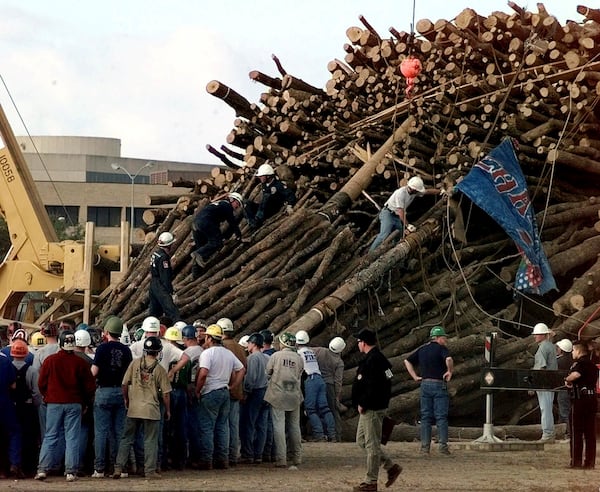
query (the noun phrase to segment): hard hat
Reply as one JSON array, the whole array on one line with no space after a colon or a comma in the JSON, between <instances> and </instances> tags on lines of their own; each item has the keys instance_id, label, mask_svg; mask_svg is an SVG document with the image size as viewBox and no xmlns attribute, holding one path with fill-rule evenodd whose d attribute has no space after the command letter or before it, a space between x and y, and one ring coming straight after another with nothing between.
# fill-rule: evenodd
<instances>
[{"instance_id":1,"label":"hard hat","mask_svg":"<svg viewBox=\"0 0 600 492\"><path fill-rule=\"evenodd\" d=\"M119 338L119 342L127 346L131 345L131 337L126 325L124 325L122 331L122 332Z\"/></svg>"},{"instance_id":2,"label":"hard hat","mask_svg":"<svg viewBox=\"0 0 600 492\"><path fill-rule=\"evenodd\" d=\"M260 333L263 337L265 345L266 344L272 344L273 342L273 335L268 329L264 329L260 331Z\"/></svg>"},{"instance_id":3,"label":"hard hat","mask_svg":"<svg viewBox=\"0 0 600 492\"><path fill-rule=\"evenodd\" d=\"M59 346L62 349L66 351L73 351L76 345L75 336L74 332L69 330L64 330L66 331L61 332L58 338Z\"/></svg>"},{"instance_id":4,"label":"hard hat","mask_svg":"<svg viewBox=\"0 0 600 492\"><path fill-rule=\"evenodd\" d=\"M114 316L110 316L105 322L104 326L104 330L109 333L116 336L120 336L122 334L123 322L120 317Z\"/></svg>"},{"instance_id":5,"label":"hard hat","mask_svg":"<svg viewBox=\"0 0 600 492\"><path fill-rule=\"evenodd\" d=\"M338 354L342 352L345 348L346 347L346 343L342 337L335 337L330 341L329 346L329 350L334 353Z\"/></svg>"},{"instance_id":6,"label":"hard hat","mask_svg":"<svg viewBox=\"0 0 600 492\"><path fill-rule=\"evenodd\" d=\"M408 181L408 187L420 193L424 193L425 189L423 181L420 177L416 176L411 178Z\"/></svg>"},{"instance_id":7,"label":"hard hat","mask_svg":"<svg viewBox=\"0 0 600 492\"><path fill-rule=\"evenodd\" d=\"M563 339L559 341L555 344L564 352L568 352L568 353L572 352L573 348L573 345L571 341L567 339Z\"/></svg>"},{"instance_id":8,"label":"hard hat","mask_svg":"<svg viewBox=\"0 0 600 492\"><path fill-rule=\"evenodd\" d=\"M274 175L276 173L275 172L272 166L268 164L262 164L258 169L256 175L257 177Z\"/></svg>"},{"instance_id":9,"label":"hard hat","mask_svg":"<svg viewBox=\"0 0 600 492\"><path fill-rule=\"evenodd\" d=\"M548 327L545 323L538 323L534 326L532 334L535 335L545 335L550 333L550 331Z\"/></svg>"},{"instance_id":10,"label":"hard hat","mask_svg":"<svg viewBox=\"0 0 600 492\"><path fill-rule=\"evenodd\" d=\"M50 321L43 324L41 329L41 333L46 337L54 337L58 336L58 327L57 323Z\"/></svg>"},{"instance_id":11,"label":"hard hat","mask_svg":"<svg viewBox=\"0 0 600 492\"><path fill-rule=\"evenodd\" d=\"M296 343L301 345L305 345L309 342L310 338L308 334L305 330L300 330L296 333L295 337L296 339Z\"/></svg>"},{"instance_id":12,"label":"hard hat","mask_svg":"<svg viewBox=\"0 0 600 492\"><path fill-rule=\"evenodd\" d=\"M245 348L249 347L248 346L248 341L250 337L249 335L245 335L241 337L238 343L240 345Z\"/></svg>"},{"instance_id":13,"label":"hard hat","mask_svg":"<svg viewBox=\"0 0 600 492\"><path fill-rule=\"evenodd\" d=\"M154 336L150 336L145 339L143 343L143 349L145 352L152 353L156 354L162 350L162 342L158 337Z\"/></svg>"},{"instance_id":14,"label":"hard hat","mask_svg":"<svg viewBox=\"0 0 600 492\"><path fill-rule=\"evenodd\" d=\"M187 339L195 339L196 337L196 328L191 325L187 325L183 328L182 333L182 338Z\"/></svg>"},{"instance_id":15,"label":"hard hat","mask_svg":"<svg viewBox=\"0 0 600 492\"><path fill-rule=\"evenodd\" d=\"M152 332L156 333L160 332L160 322L156 317L150 316L144 319L142 323L142 328L144 332Z\"/></svg>"},{"instance_id":16,"label":"hard hat","mask_svg":"<svg viewBox=\"0 0 600 492\"><path fill-rule=\"evenodd\" d=\"M91 337L87 330L77 330L75 333L75 345L78 347L89 347L91 344Z\"/></svg>"},{"instance_id":17,"label":"hard hat","mask_svg":"<svg viewBox=\"0 0 600 492\"><path fill-rule=\"evenodd\" d=\"M174 326L167 329L164 335L165 340L180 342L182 341L182 335L180 331Z\"/></svg>"},{"instance_id":18,"label":"hard hat","mask_svg":"<svg viewBox=\"0 0 600 492\"><path fill-rule=\"evenodd\" d=\"M221 327L223 332L225 333L234 331L234 329L232 321L228 318L221 318L215 323Z\"/></svg>"},{"instance_id":19,"label":"hard hat","mask_svg":"<svg viewBox=\"0 0 600 492\"><path fill-rule=\"evenodd\" d=\"M16 330L13 334L10 341L14 341L19 339L24 341L27 342L27 332L23 329L21 328Z\"/></svg>"},{"instance_id":20,"label":"hard hat","mask_svg":"<svg viewBox=\"0 0 600 492\"><path fill-rule=\"evenodd\" d=\"M447 337L447 334L442 326L434 326L430 331L430 337L438 337L440 336Z\"/></svg>"},{"instance_id":21,"label":"hard hat","mask_svg":"<svg viewBox=\"0 0 600 492\"><path fill-rule=\"evenodd\" d=\"M283 332L278 338L280 343L285 347L290 348L294 348L296 344L296 337L292 334L288 332Z\"/></svg>"},{"instance_id":22,"label":"hard hat","mask_svg":"<svg viewBox=\"0 0 600 492\"><path fill-rule=\"evenodd\" d=\"M26 357L29 352L27 343L21 339L16 339L12 344L10 348L10 355L13 357Z\"/></svg>"},{"instance_id":23,"label":"hard hat","mask_svg":"<svg viewBox=\"0 0 600 492\"><path fill-rule=\"evenodd\" d=\"M229 198L237 201L240 205L241 206L243 206L243 199L242 195L236 192L232 192L228 194L228 196Z\"/></svg>"},{"instance_id":24,"label":"hard hat","mask_svg":"<svg viewBox=\"0 0 600 492\"><path fill-rule=\"evenodd\" d=\"M174 243L175 239L175 237L169 232L167 231L160 234L158 240L158 245L162 247L165 247L170 245Z\"/></svg>"},{"instance_id":25,"label":"hard hat","mask_svg":"<svg viewBox=\"0 0 600 492\"><path fill-rule=\"evenodd\" d=\"M46 345L46 339L42 334L40 331L36 332L31 335L30 342L33 348L36 349L45 345Z\"/></svg>"},{"instance_id":26,"label":"hard hat","mask_svg":"<svg viewBox=\"0 0 600 492\"><path fill-rule=\"evenodd\" d=\"M208 324L205 320L201 319L199 319L194 321L193 326L196 328L202 328L206 329L208 325Z\"/></svg>"},{"instance_id":27,"label":"hard hat","mask_svg":"<svg viewBox=\"0 0 600 492\"><path fill-rule=\"evenodd\" d=\"M172 326L176 328L181 332L187 325L188 324L184 321L178 321Z\"/></svg>"},{"instance_id":28,"label":"hard hat","mask_svg":"<svg viewBox=\"0 0 600 492\"><path fill-rule=\"evenodd\" d=\"M223 330L221 326L217 324L212 324L208 326L206 331L206 335L210 336L215 339L219 340L222 338L223 334Z\"/></svg>"},{"instance_id":29,"label":"hard hat","mask_svg":"<svg viewBox=\"0 0 600 492\"><path fill-rule=\"evenodd\" d=\"M77 325L76 331L79 330L88 330L89 327L88 324L84 323L79 323L81 324Z\"/></svg>"}]
</instances>

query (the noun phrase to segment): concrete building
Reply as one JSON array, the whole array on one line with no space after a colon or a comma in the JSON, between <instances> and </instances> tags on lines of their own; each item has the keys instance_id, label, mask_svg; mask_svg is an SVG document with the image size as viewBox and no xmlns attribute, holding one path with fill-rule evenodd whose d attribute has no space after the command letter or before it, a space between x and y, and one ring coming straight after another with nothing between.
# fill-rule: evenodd
<instances>
[{"instance_id":1,"label":"concrete building","mask_svg":"<svg viewBox=\"0 0 600 492\"><path fill-rule=\"evenodd\" d=\"M181 195L187 193L189 189L167 186L168 181L195 180L208 176L214 165L165 161L142 158L127 158L121 156L121 140L112 138L60 136L16 137L46 208L53 220L65 220L67 225L83 224L88 221L96 223L96 242L118 244L120 221L130 221L132 197L133 191L134 217L134 227L138 229L143 223L141 218L145 209L150 208L146 203L146 197L152 195ZM134 238L142 238L142 230L134 230ZM153 162L151 167L146 165Z\"/></svg>"}]
</instances>

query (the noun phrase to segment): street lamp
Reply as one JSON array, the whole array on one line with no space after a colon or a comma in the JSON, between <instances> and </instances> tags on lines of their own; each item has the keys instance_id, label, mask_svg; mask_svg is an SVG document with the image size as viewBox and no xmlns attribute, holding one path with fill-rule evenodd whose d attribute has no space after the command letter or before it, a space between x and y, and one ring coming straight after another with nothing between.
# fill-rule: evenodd
<instances>
[{"instance_id":1,"label":"street lamp","mask_svg":"<svg viewBox=\"0 0 600 492\"><path fill-rule=\"evenodd\" d=\"M133 175L126 169L120 165L115 163L111 163L111 168L116 171L119 170L123 171L130 178L131 182L131 200L130 223L130 244L133 244L134 213L134 186L136 177L138 176L143 169L152 167L155 163L153 161L149 161L143 166Z\"/></svg>"}]
</instances>

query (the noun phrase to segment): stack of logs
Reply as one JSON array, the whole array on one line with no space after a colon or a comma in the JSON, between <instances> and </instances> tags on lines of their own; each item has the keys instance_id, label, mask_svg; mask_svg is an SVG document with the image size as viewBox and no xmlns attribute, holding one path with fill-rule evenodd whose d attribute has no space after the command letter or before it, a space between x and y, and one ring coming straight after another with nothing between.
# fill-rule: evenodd
<instances>
[{"instance_id":1,"label":"stack of logs","mask_svg":"<svg viewBox=\"0 0 600 492\"><path fill-rule=\"evenodd\" d=\"M390 29L391 37L385 39L361 16L362 27L349 27L343 57L327 64L332 77L323 90L287 73L276 56L277 78L254 70L249 76L266 87L258 103L252 103L219 81L210 81L206 90L235 109L237 118L221 149L209 148L227 167L220 168L186 195L186 207L173 207L156 231L172 230L177 240L174 264L179 307L184 320L232 318L238 337L268 327L272 332L308 330L315 344L325 344L337 334L346 338L343 402L349 403L350 385L359 356L352 333L366 326L376 331L383 351L394 364L392 416L410 423L418 414L418 388L403 369L404 357L427 340L431 325L442 324L451 335L449 345L457 367L451 386L453 422L479 424L483 418L479 374L483 359L483 332L500 331L497 363L503 367L531 367L532 359L531 325L546 320L560 337L596 337L599 327L593 321L600 313L600 241L598 185L600 170L600 74L600 10L577 7L584 21L562 24L539 3L535 14L509 2L512 13L495 12L485 18L468 7L450 21L419 20L414 34ZM463 224L452 222L448 201L431 195L414 201L408 216L419 228L403 242L393 235L374 255L366 252L378 228L376 203L382 205L392 191L412 175L420 175L429 187L448 188L507 135L520 142L518 155L529 185L545 249L560 290L541 297L516 295L511 286L519 261L514 245L488 217L462 197ZM292 214L275 216L253 235L251 246L228 241L197 280L191 277L191 215L220 193L236 190L249 199L257 199L256 166L269 161L295 191L299 201ZM147 305L148 257L156 243L148 243L102 308L98 321L115 312L132 324L142 320ZM536 403L525 395L505 393L495 399L495 423L516 424ZM408 55L420 58L423 67L410 98L399 66ZM352 409L347 414L348 423L353 425L356 414ZM246 221L241 221L243 234L248 235Z\"/></svg>"}]
</instances>

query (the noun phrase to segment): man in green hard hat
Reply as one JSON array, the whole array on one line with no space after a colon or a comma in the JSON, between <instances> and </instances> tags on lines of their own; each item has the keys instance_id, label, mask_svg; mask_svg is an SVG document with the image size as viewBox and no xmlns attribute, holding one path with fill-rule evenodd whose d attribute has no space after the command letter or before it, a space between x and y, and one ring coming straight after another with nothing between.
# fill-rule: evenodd
<instances>
[{"instance_id":1,"label":"man in green hard hat","mask_svg":"<svg viewBox=\"0 0 600 492\"><path fill-rule=\"evenodd\" d=\"M409 373L414 380L420 382L421 442L421 454L429 455L432 430L432 426L435 420L438 433L439 453L443 455L449 455L448 442L448 421L449 399L447 384L451 379L453 371L453 361L446 346L447 340L447 335L443 327L435 326L430 331L431 340L414 351L404 362ZM415 366L418 366L420 376L416 371Z\"/></svg>"}]
</instances>

